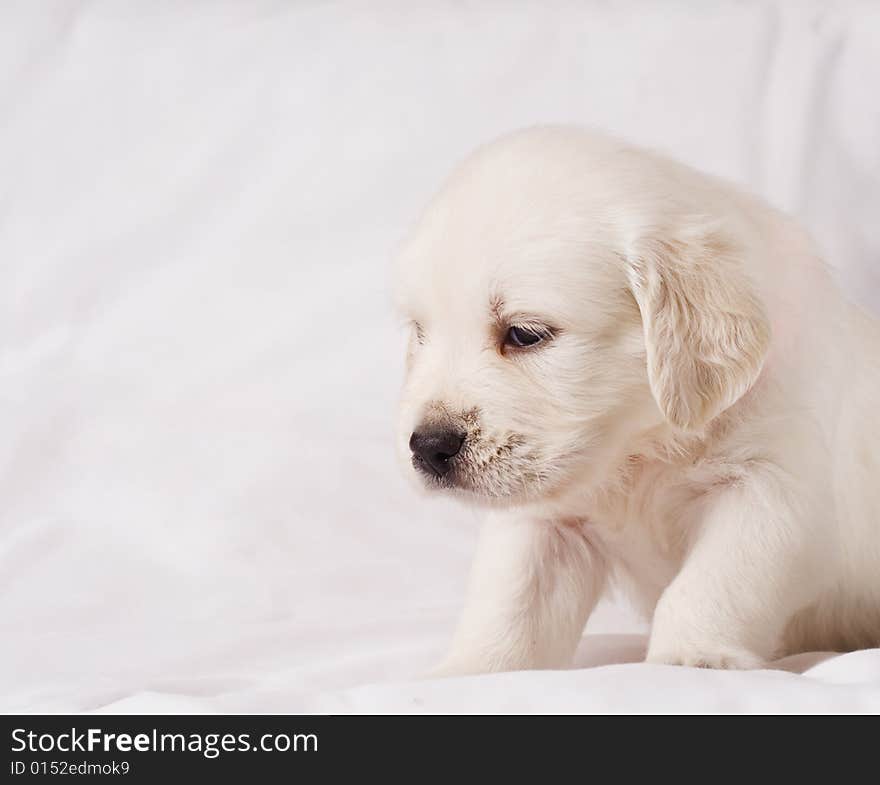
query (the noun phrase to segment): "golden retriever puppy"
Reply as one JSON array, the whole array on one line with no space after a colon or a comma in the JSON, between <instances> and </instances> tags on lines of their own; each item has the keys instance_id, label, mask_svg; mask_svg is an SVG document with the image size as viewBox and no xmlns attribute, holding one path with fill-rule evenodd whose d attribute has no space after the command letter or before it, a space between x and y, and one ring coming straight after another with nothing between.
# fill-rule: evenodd
<instances>
[{"instance_id":1,"label":"golden retriever puppy","mask_svg":"<svg viewBox=\"0 0 880 785\"><path fill-rule=\"evenodd\" d=\"M396 268L397 300L412 327L400 413L399 451L418 483L488 508L466 606L442 674L567 666L598 597L611 586L623 586L653 622L647 661L721 668L754 668L785 654L812 649L847 649L880 644L880 329L877 322L843 298L807 238L791 219L732 186L652 153L580 129L547 127L513 133L478 150L453 173L404 245Z\"/></svg>"}]
</instances>

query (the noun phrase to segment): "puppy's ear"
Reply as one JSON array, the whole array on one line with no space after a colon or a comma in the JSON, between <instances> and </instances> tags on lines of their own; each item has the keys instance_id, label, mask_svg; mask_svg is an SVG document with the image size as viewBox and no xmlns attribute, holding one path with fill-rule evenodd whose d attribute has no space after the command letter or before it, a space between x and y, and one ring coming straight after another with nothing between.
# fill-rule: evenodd
<instances>
[{"instance_id":1,"label":"puppy's ear","mask_svg":"<svg viewBox=\"0 0 880 785\"><path fill-rule=\"evenodd\" d=\"M697 431L739 399L752 386L759 374L769 345L770 327L762 306L740 263L742 253L715 227L703 227L698 231L678 232L638 243L632 248L627 264L630 286L641 313L647 354L647 369L653 396L667 420L683 430Z\"/></svg>"}]
</instances>

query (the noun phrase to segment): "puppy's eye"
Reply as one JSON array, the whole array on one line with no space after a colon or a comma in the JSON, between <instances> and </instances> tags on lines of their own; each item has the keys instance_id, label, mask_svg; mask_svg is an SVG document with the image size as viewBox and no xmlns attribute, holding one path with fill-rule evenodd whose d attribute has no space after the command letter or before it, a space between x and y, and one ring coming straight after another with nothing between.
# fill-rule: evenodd
<instances>
[{"instance_id":1,"label":"puppy's eye","mask_svg":"<svg viewBox=\"0 0 880 785\"><path fill-rule=\"evenodd\" d=\"M508 330L504 338L504 345L520 348L527 348L538 344L546 340L550 337L549 331L537 329L532 327L518 326L512 326Z\"/></svg>"}]
</instances>

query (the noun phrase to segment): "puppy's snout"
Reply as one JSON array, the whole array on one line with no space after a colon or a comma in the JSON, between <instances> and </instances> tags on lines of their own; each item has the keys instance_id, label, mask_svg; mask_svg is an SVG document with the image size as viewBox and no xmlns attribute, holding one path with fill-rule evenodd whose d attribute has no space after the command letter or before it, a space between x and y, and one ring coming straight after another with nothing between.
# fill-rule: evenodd
<instances>
[{"instance_id":1,"label":"puppy's snout","mask_svg":"<svg viewBox=\"0 0 880 785\"><path fill-rule=\"evenodd\" d=\"M413 432L409 442L409 446L413 454L413 461L416 467L428 474L438 476L444 476L450 469L451 460L460 452L465 440L465 434L447 427L427 427Z\"/></svg>"}]
</instances>

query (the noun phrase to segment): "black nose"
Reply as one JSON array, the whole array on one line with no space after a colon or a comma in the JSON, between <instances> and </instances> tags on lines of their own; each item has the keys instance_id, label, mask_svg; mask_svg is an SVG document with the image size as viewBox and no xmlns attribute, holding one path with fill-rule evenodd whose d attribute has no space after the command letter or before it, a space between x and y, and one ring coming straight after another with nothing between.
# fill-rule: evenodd
<instances>
[{"instance_id":1,"label":"black nose","mask_svg":"<svg viewBox=\"0 0 880 785\"><path fill-rule=\"evenodd\" d=\"M414 456L415 465L427 473L439 476L445 475L450 469L451 459L458 454L465 440L465 434L447 428L434 428L416 431L412 434L409 443L410 448Z\"/></svg>"}]
</instances>

